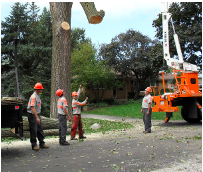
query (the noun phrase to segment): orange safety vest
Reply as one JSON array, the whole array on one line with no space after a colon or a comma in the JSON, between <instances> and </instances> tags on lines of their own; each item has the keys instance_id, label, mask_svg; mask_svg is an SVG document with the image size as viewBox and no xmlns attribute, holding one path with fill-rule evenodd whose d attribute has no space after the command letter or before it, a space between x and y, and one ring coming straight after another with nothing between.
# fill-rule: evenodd
<instances>
[{"instance_id":1,"label":"orange safety vest","mask_svg":"<svg viewBox=\"0 0 203 172\"><path fill-rule=\"evenodd\" d=\"M65 115L66 115L64 111L65 107L68 111L68 105L66 100L65 97L61 97L58 99L57 106L58 114Z\"/></svg>"}]
</instances>

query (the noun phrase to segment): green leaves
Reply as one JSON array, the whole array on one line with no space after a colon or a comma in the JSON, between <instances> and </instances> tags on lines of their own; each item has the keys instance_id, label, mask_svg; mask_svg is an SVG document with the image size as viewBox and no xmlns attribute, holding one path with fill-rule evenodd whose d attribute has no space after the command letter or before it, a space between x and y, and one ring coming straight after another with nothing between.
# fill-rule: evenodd
<instances>
[{"instance_id":1,"label":"green leaves","mask_svg":"<svg viewBox=\"0 0 203 172\"><path fill-rule=\"evenodd\" d=\"M147 81L153 83L158 76L158 71L162 65L162 54L159 52L162 52L162 48L159 47L160 43L157 41L152 41L148 36L142 35L139 31L135 31L130 28L126 33L122 33L118 35L113 38L110 44L104 44L101 46L99 54L101 59L107 61L108 65L115 69L115 71L121 75L122 77L129 78L136 81L136 85L134 88L133 92L137 92L135 98L138 98L138 95L141 88L144 89L146 86L143 84L149 85L149 83L144 83Z\"/></svg>"},{"instance_id":2,"label":"green leaves","mask_svg":"<svg viewBox=\"0 0 203 172\"><path fill-rule=\"evenodd\" d=\"M73 84L72 85L72 90L77 90L78 86L82 83L83 83L83 85L88 87L92 90L98 103L99 101L105 93L107 89L111 89L112 88L117 84L115 81L115 74L111 71L110 70L109 66L105 64L106 63L96 58L96 50L92 44L90 43L84 43L78 45L78 49L75 49L72 54L72 77L76 77Z\"/></svg>"}]
</instances>

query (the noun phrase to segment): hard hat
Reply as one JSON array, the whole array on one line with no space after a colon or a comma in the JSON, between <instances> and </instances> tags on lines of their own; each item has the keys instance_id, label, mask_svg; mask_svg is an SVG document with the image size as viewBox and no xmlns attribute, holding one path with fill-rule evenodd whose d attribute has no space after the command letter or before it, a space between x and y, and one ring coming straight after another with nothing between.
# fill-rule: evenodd
<instances>
[{"instance_id":1,"label":"hard hat","mask_svg":"<svg viewBox=\"0 0 203 172\"><path fill-rule=\"evenodd\" d=\"M64 90L59 89L56 91L56 95L59 97L62 95L63 91Z\"/></svg>"},{"instance_id":2,"label":"hard hat","mask_svg":"<svg viewBox=\"0 0 203 172\"><path fill-rule=\"evenodd\" d=\"M35 89L39 90L44 89L41 83L36 83L34 87L34 89Z\"/></svg>"},{"instance_id":3,"label":"hard hat","mask_svg":"<svg viewBox=\"0 0 203 172\"><path fill-rule=\"evenodd\" d=\"M150 92L151 92L151 88L149 87L148 87L144 90Z\"/></svg>"},{"instance_id":4,"label":"hard hat","mask_svg":"<svg viewBox=\"0 0 203 172\"><path fill-rule=\"evenodd\" d=\"M73 93L72 91L72 96L77 96L77 92L75 90Z\"/></svg>"}]
</instances>

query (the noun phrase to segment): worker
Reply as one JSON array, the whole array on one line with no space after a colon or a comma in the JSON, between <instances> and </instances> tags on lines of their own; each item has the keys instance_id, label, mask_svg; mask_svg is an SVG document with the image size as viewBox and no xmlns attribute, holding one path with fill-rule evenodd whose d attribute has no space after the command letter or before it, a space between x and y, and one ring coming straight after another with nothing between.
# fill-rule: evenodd
<instances>
[{"instance_id":1,"label":"worker","mask_svg":"<svg viewBox=\"0 0 203 172\"><path fill-rule=\"evenodd\" d=\"M73 120L71 132L71 140L78 140L75 137L77 129L78 128L79 139L83 139L87 138L83 135L82 125L81 116L81 107L85 105L88 99L88 97L86 97L86 99L82 102L80 102L78 101L81 90L82 85L81 84L77 93L76 91L72 92L73 101L72 99L73 116L74 114Z\"/></svg>"},{"instance_id":2,"label":"worker","mask_svg":"<svg viewBox=\"0 0 203 172\"><path fill-rule=\"evenodd\" d=\"M29 100L27 108L29 125L30 133L30 139L31 145L33 150L39 150L39 148L37 146L37 142L36 137L37 137L40 144L40 148L48 148L50 147L46 145L44 141L44 134L42 126L40 114L41 112L41 103L40 94L42 91L42 89L44 89L41 83L36 83L34 87L35 92L32 94Z\"/></svg>"},{"instance_id":3,"label":"worker","mask_svg":"<svg viewBox=\"0 0 203 172\"><path fill-rule=\"evenodd\" d=\"M67 127L67 121L68 119L70 123L71 121L71 119L68 112L68 105L65 97L63 96L65 96L65 92L63 90L59 89L56 92L56 94L59 98L57 104L58 115L59 125L59 144L61 145L65 145L63 146L71 145L66 141Z\"/></svg>"},{"instance_id":4,"label":"worker","mask_svg":"<svg viewBox=\"0 0 203 172\"><path fill-rule=\"evenodd\" d=\"M142 132L144 133L151 133L151 120L152 110L151 106L152 102L152 98L150 94L151 90L150 86L149 88L148 86L145 90L145 95L142 102L142 106L141 113L143 113L143 119L145 127L145 131Z\"/></svg>"}]
</instances>

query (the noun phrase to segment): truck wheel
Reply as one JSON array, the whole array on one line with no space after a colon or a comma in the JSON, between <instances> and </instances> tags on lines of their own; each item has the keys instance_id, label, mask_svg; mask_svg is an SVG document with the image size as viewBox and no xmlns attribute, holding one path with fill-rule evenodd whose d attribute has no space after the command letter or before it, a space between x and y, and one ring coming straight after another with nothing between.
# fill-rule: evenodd
<instances>
[{"instance_id":1,"label":"truck wheel","mask_svg":"<svg viewBox=\"0 0 203 172\"><path fill-rule=\"evenodd\" d=\"M184 120L190 123L197 123L201 121L202 119L201 113L199 109L197 109L197 114L198 112L197 118L189 118L188 115L188 108L187 110L188 106L182 106L181 111L181 115Z\"/></svg>"}]
</instances>

